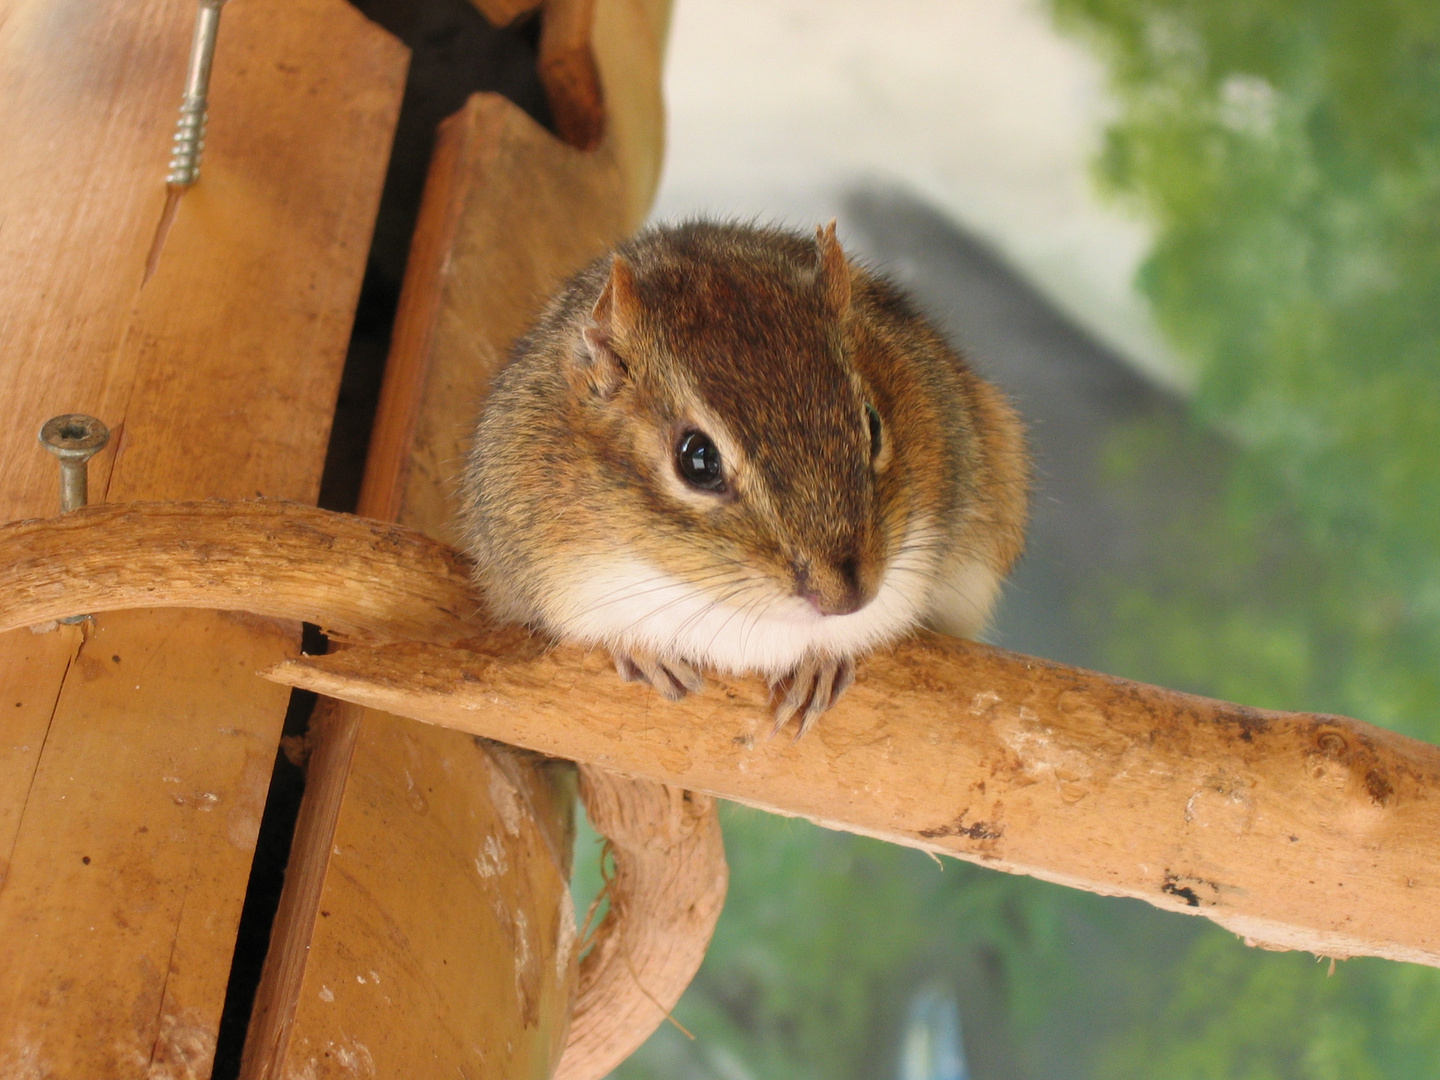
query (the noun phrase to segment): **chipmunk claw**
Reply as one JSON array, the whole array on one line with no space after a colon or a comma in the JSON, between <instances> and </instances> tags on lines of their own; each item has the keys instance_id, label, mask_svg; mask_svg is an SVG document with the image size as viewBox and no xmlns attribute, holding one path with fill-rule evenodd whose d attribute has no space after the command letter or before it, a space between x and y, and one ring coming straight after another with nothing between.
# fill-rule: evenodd
<instances>
[{"instance_id":1,"label":"chipmunk claw","mask_svg":"<svg viewBox=\"0 0 1440 1080\"><path fill-rule=\"evenodd\" d=\"M683 661L668 658L662 660L644 653L611 653L617 672L625 682L647 682L668 700L680 701L690 693L700 693L704 688L704 680L695 669Z\"/></svg>"},{"instance_id":2,"label":"chipmunk claw","mask_svg":"<svg viewBox=\"0 0 1440 1080\"><path fill-rule=\"evenodd\" d=\"M775 721L771 737L777 736L794 717L799 720L794 738L796 742L808 732L821 715L832 707L854 681L855 667L853 657L815 657L806 659L794 669L771 682L772 699L775 703Z\"/></svg>"}]
</instances>

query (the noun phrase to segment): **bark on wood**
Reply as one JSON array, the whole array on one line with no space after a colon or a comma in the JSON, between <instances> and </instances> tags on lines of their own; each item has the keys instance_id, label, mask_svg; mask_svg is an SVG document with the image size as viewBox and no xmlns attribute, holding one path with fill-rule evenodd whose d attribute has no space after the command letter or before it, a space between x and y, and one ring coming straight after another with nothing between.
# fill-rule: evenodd
<instances>
[{"instance_id":1,"label":"bark on wood","mask_svg":"<svg viewBox=\"0 0 1440 1080\"><path fill-rule=\"evenodd\" d=\"M212 108L203 179L183 196L147 281L147 261L166 199L165 168L195 15L193 0L61 4L53 0L8 0L0 13L0 275L0 522L56 512L56 464L34 442L40 424L55 413L88 412L111 424L112 444L89 465L91 498L314 497L392 128L404 83L404 49L339 0L250 0L227 7L212 82ZM263 795L288 695L257 692L247 672L294 649L295 629L208 612L135 613L35 636L24 629L0 638L6 720L0 765L0 1075L183 1076L208 1072Z\"/></svg>"}]
</instances>

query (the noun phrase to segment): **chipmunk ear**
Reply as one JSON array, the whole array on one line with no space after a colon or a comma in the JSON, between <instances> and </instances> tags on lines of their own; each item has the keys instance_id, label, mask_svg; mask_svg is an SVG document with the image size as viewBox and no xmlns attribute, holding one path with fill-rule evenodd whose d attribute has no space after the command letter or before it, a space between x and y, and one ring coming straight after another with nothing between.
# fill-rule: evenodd
<instances>
[{"instance_id":1,"label":"chipmunk ear","mask_svg":"<svg viewBox=\"0 0 1440 1080\"><path fill-rule=\"evenodd\" d=\"M629 372L624 356L627 341L632 339L638 303L633 272L628 263L621 255L612 256L609 276L581 332L584 349L577 349L577 372L585 381L596 396L607 400L617 392Z\"/></svg>"},{"instance_id":2,"label":"chipmunk ear","mask_svg":"<svg viewBox=\"0 0 1440 1080\"><path fill-rule=\"evenodd\" d=\"M832 313L838 317L845 315L849 310L851 298L851 280L848 260L836 237L836 221L832 218L826 226L817 226L816 233L817 261L817 280L823 295Z\"/></svg>"}]
</instances>

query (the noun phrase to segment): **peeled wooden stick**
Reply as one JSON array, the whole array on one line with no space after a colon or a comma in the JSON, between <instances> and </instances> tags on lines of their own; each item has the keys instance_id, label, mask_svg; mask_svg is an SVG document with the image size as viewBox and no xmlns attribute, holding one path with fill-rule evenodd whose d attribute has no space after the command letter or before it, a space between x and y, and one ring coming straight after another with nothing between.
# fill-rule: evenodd
<instances>
[{"instance_id":1,"label":"peeled wooden stick","mask_svg":"<svg viewBox=\"0 0 1440 1080\"><path fill-rule=\"evenodd\" d=\"M332 635L360 639L456 641L478 632L472 618L480 607L470 585L468 561L453 549L406 528L280 500L210 501L94 505L56 518L16 521L0 527L0 632L78 614L138 608L200 608L243 611L316 623Z\"/></svg>"},{"instance_id":2,"label":"peeled wooden stick","mask_svg":"<svg viewBox=\"0 0 1440 1080\"><path fill-rule=\"evenodd\" d=\"M496 631L459 649L411 643L358 648L339 655L288 660L266 674L278 681L612 770L1098 893L1137 897L1171 910L1207 916L1260 946L1340 957L1374 955L1440 967L1440 748L1334 715L1261 712L924 633L861 663L854 688L802 741L765 738L771 722L766 691L759 679L715 680L706 692L672 705L615 676L604 657Z\"/></svg>"},{"instance_id":3,"label":"peeled wooden stick","mask_svg":"<svg viewBox=\"0 0 1440 1080\"><path fill-rule=\"evenodd\" d=\"M581 765L580 794L593 827L609 841L616 872L609 885L610 913L594 934L591 949L580 965L576 997L566 1049L552 1080L591 1080L606 1076L641 1045L674 1006L700 966L724 902L728 876L721 833L712 797L650 782L633 780Z\"/></svg>"},{"instance_id":4,"label":"peeled wooden stick","mask_svg":"<svg viewBox=\"0 0 1440 1080\"><path fill-rule=\"evenodd\" d=\"M406 530L375 526L368 554L350 550L327 528L274 529L244 557L204 539L227 536L221 503L213 514L172 521L168 555L148 557L132 537L97 529L83 548L45 538L47 528L84 538L85 514L127 513L122 506L0 528L0 627L131 602L245 608L335 624L339 610L358 633L420 625L432 640L462 630L477 635L462 648L413 641L290 660L265 673L276 681L607 769L1101 893L1139 897L1164 908L1207 916L1258 944L1335 956L1372 955L1440 965L1440 748L1342 717L1261 711L1209 700L933 635L919 635L862 662L856 684L804 741L765 740L770 721L766 689L758 679L716 680L706 692L671 705L641 686L621 682L602 655L551 645L521 630L466 627L444 605L456 603L416 581L416 567L425 563ZM357 566L372 577L366 588L389 599L361 608L348 586ZM156 580L127 586L137 571ZM249 574L250 585L238 588L232 574Z\"/></svg>"}]
</instances>

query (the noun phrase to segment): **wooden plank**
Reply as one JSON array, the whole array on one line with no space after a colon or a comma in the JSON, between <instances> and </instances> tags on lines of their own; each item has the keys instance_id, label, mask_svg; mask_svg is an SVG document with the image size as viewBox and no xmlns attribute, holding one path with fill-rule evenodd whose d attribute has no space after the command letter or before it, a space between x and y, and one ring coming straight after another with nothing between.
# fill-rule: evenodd
<instances>
[{"instance_id":1,"label":"wooden plank","mask_svg":"<svg viewBox=\"0 0 1440 1080\"><path fill-rule=\"evenodd\" d=\"M125 314L139 286L146 251L163 203L163 151L142 152L142 146L164 146L188 44L186 31L166 32L166 21L176 19L182 3L91 5L64 21L43 0L9 0L0 9L0 144L8 148L0 161L0 387L0 519L50 515L58 510L55 463L35 447L35 433L48 416L77 410L116 419L121 397L105 395L108 369L124 332ZM6 738L0 748L0 869L8 869L24 806L62 679L81 641L79 629L37 639L25 633L0 638L0 669L5 675L5 698L24 703L7 717ZM92 490L103 491L113 457L113 445L91 461ZM118 59L150 42L151 64L125 74Z\"/></svg>"},{"instance_id":2,"label":"wooden plank","mask_svg":"<svg viewBox=\"0 0 1440 1080\"><path fill-rule=\"evenodd\" d=\"M539 48L538 71L547 96L557 133L567 144L582 150L593 150L599 145L604 132L605 105L594 53L591 47L595 0L547 0Z\"/></svg>"},{"instance_id":3,"label":"wooden plank","mask_svg":"<svg viewBox=\"0 0 1440 1080\"><path fill-rule=\"evenodd\" d=\"M289 879L319 887L287 889L250 1031L242 1075L247 1080L294 1075L342 1076L342 1061L361 1061L377 1075L407 1075L423 1061L426 1075L549 1076L565 1045L573 984L573 911L568 891L573 776L537 766L520 754L379 713L339 708L326 722L318 749L332 764L310 783L339 804L312 816L317 825L297 835ZM659 38L634 0L604 0L595 43L605 84L627 115L611 117L609 138L591 155L565 146L497 95L478 95L441 129L412 248L360 504L360 513L401 521L438 537L449 534L454 483L476 410L497 364L557 283L640 221L659 175ZM393 1002L407 1002L403 1023L396 1023ZM329 772L349 765L343 785Z\"/></svg>"},{"instance_id":4,"label":"wooden plank","mask_svg":"<svg viewBox=\"0 0 1440 1080\"><path fill-rule=\"evenodd\" d=\"M535 774L512 755L455 732L444 732L340 705L317 734L317 753L333 759L312 759L306 804L327 802L297 833L294 853L246 1048L242 1077L459 1076L495 1078L547 1076L565 1038L571 985L570 948L575 926L563 872L568 860L567 802L557 794L550 772Z\"/></svg>"},{"instance_id":5,"label":"wooden plank","mask_svg":"<svg viewBox=\"0 0 1440 1080\"><path fill-rule=\"evenodd\" d=\"M56 412L88 411L112 425L112 446L92 463L92 498L276 495L313 500L404 71L404 50L339 0L238 0L226 7L212 86L211 120L203 178L182 200L148 282L145 268L165 200L163 177L195 11L188 0L88 3L12 0L0 12L0 275L0 386L0 519L53 513L56 466L33 443L38 424ZM0 1075L204 1075L207 1071L260 808L287 697L258 693L241 672L290 648L295 628L208 614L106 616L87 629L35 638L25 630L0 639L7 698L28 702L25 725L8 724L0 794L0 853L9 862L0 901ZM171 775L186 787L166 810Z\"/></svg>"},{"instance_id":6,"label":"wooden plank","mask_svg":"<svg viewBox=\"0 0 1440 1080\"><path fill-rule=\"evenodd\" d=\"M0 785L0 894L8 877L13 845L63 677L83 642L83 630L78 626L61 626L48 633L32 634L25 630L0 637Z\"/></svg>"},{"instance_id":7,"label":"wooden plank","mask_svg":"<svg viewBox=\"0 0 1440 1080\"><path fill-rule=\"evenodd\" d=\"M338 655L286 661L271 677L322 693L611 770L1106 895L1132 896L1169 910L1208 917L1261 946L1342 957L1368 954L1440 967L1440 748L1344 717L1263 711L1157 688L938 635L920 634L861 662L855 685L803 740L767 739L772 724L768 691L761 680L713 677L708 691L673 704L656 700L650 688L621 682L603 655L544 644L510 628L458 649L419 643L357 648Z\"/></svg>"},{"instance_id":8,"label":"wooden plank","mask_svg":"<svg viewBox=\"0 0 1440 1080\"><path fill-rule=\"evenodd\" d=\"M314 852L333 852L336 826L353 757L359 726L355 721L356 707L322 698L312 715L308 737L312 749L307 763L305 788L292 844L292 853L273 925L261 983L251 1015L242 1063L242 1076L277 1075L283 1058L289 1051L295 1010L308 964L310 940L321 913L320 903L329 861Z\"/></svg>"},{"instance_id":9,"label":"wooden plank","mask_svg":"<svg viewBox=\"0 0 1440 1080\"><path fill-rule=\"evenodd\" d=\"M32 782L0 904L0 1024L0 1075L125 1076L207 1074L246 881L288 692L255 693L253 662L290 651L294 635L281 626L223 615L164 617L136 612L108 616L91 630L66 678Z\"/></svg>"},{"instance_id":10,"label":"wooden plank","mask_svg":"<svg viewBox=\"0 0 1440 1080\"><path fill-rule=\"evenodd\" d=\"M605 142L595 152L583 153L555 139L499 95L476 94L462 111L442 125L403 291L361 498L366 514L402 521L450 541L454 490L479 403L509 348L564 279L642 223L658 183L663 146L663 116L659 93L661 42L637 0L605 0L596 6L595 48L609 104Z\"/></svg>"}]
</instances>

